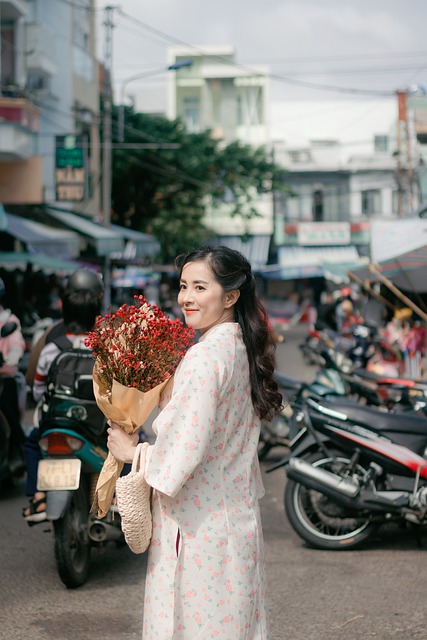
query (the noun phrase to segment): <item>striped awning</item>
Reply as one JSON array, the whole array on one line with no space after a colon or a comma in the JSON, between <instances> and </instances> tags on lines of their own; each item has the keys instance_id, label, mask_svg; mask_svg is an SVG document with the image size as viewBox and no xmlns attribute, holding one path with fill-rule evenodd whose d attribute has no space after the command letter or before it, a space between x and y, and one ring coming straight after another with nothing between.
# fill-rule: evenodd
<instances>
[{"instance_id":1,"label":"striped awning","mask_svg":"<svg viewBox=\"0 0 427 640\"><path fill-rule=\"evenodd\" d=\"M301 246L289 247L280 247L278 255L278 264L274 265L267 265L260 271L264 277L268 279L283 280L313 278L318 277L328 277L333 268L336 277L345 277L344 272L347 265L359 266L363 263L355 246L351 245L345 246L323 247L305 247ZM337 272L340 267L341 275L337 276Z\"/></svg>"}]
</instances>

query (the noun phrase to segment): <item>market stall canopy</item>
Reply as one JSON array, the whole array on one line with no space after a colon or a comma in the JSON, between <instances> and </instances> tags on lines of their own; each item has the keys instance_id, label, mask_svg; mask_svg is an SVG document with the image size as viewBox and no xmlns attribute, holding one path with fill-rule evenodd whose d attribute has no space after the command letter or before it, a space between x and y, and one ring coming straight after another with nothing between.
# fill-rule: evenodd
<instances>
[{"instance_id":1,"label":"market stall canopy","mask_svg":"<svg viewBox=\"0 0 427 640\"><path fill-rule=\"evenodd\" d=\"M383 221L372 221L371 226L371 261L381 263L399 256L405 255L427 244L427 219L422 219L417 216L405 219Z\"/></svg>"},{"instance_id":2,"label":"market stall canopy","mask_svg":"<svg viewBox=\"0 0 427 640\"><path fill-rule=\"evenodd\" d=\"M427 292L427 245L423 246L380 263L372 263L377 266L378 270L396 286L400 289L423 293ZM376 274L370 271L369 266L360 269L356 269L352 271L356 277L363 281L375 281L379 279Z\"/></svg>"},{"instance_id":3,"label":"market stall canopy","mask_svg":"<svg viewBox=\"0 0 427 640\"><path fill-rule=\"evenodd\" d=\"M373 222L371 230L371 249L372 263L376 265L379 271L395 285L400 289L424 293L427 292L427 219L412 218L411 219L382 222ZM378 276L367 267L353 270L354 275L361 280L376 281Z\"/></svg>"},{"instance_id":4,"label":"market stall canopy","mask_svg":"<svg viewBox=\"0 0 427 640\"><path fill-rule=\"evenodd\" d=\"M88 219L73 213L57 210L50 207L47 210L48 215L62 223L66 228L75 230L87 239L89 243L93 245L98 256L106 256L115 253L122 253L124 249L124 243L123 236L112 230L99 224L95 223Z\"/></svg>"},{"instance_id":5,"label":"market stall canopy","mask_svg":"<svg viewBox=\"0 0 427 640\"><path fill-rule=\"evenodd\" d=\"M313 278L318 276L327 278L334 268L334 277L341 282L345 282L346 272L347 265L358 266L364 264L364 259L360 257L355 246L351 245L345 246L323 247L279 247L278 265L268 265L258 271L266 278L281 280Z\"/></svg>"},{"instance_id":6,"label":"market stall canopy","mask_svg":"<svg viewBox=\"0 0 427 640\"><path fill-rule=\"evenodd\" d=\"M334 263L326 262L322 264L325 279L338 285L346 284L350 283L349 273L360 268L364 265L367 266L369 259L361 257L356 262Z\"/></svg>"},{"instance_id":7,"label":"market stall canopy","mask_svg":"<svg viewBox=\"0 0 427 640\"><path fill-rule=\"evenodd\" d=\"M80 244L79 235L73 231L54 229L44 224L6 212L6 227L4 232L10 235L25 244L30 253L41 253L47 256L66 258L71 258L79 256L80 250Z\"/></svg>"},{"instance_id":8,"label":"market stall canopy","mask_svg":"<svg viewBox=\"0 0 427 640\"><path fill-rule=\"evenodd\" d=\"M16 252L0 252L0 267L10 271L17 269L26 270L27 265L31 265L34 271L42 270L46 274L62 273L67 274L74 272L80 265L77 263L56 257L38 253Z\"/></svg>"}]
</instances>

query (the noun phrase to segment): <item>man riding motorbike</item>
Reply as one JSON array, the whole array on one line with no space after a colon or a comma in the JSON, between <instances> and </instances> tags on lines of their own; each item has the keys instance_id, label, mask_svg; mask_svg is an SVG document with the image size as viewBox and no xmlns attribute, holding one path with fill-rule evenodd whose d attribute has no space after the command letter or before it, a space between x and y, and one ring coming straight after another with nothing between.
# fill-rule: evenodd
<instances>
[{"instance_id":1,"label":"man riding motorbike","mask_svg":"<svg viewBox=\"0 0 427 640\"><path fill-rule=\"evenodd\" d=\"M84 347L84 341L88 331L93 328L96 318L101 313L101 303L104 289L102 281L96 272L85 269L78 269L70 277L63 295L63 320L48 328L34 348L34 352L39 354L35 374L31 372L27 379L33 377L33 395L36 402L42 398L45 391L47 373L51 364L61 350L53 341L64 335L70 339L74 346ZM27 468L26 495L30 497L29 505L23 509L22 514L29 524L33 524L44 521L46 517L46 500L45 493L36 491L38 462L41 458L41 453L39 445L40 433L38 424L31 432L24 444L24 450Z\"/></svg>"}]
</instances>

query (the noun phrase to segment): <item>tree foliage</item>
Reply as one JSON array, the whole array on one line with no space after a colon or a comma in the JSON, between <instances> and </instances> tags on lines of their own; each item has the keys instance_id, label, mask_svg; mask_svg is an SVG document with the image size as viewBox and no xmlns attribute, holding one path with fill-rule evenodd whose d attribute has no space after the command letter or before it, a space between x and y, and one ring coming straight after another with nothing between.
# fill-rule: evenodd
<instances>
[{"instance_id":1,"label":"tree foliage","mask_svg":"<svg viewBox=\"0 0 427 640\"><path fill-rule=\"evenodd\" d=\"M203 221L207 205L225 200L232 203L232 215L239 215L246 219L259 215L253 203L255 194L270 191L275 175L282 171L269 157L264 148L254 149L237 141L225 146L218 140L212 138L209 131L198 133L188 133L181 121L134 112L133 108L125 107L124 144L121 149L118 139L118 109L113 109L113 163L112 186L112 219L117 223L138 230L154 234L161 242L163 262L170 261L175 256L199 245L213 236L213 232L204 225Z\"/></svg>"}]
</instances>

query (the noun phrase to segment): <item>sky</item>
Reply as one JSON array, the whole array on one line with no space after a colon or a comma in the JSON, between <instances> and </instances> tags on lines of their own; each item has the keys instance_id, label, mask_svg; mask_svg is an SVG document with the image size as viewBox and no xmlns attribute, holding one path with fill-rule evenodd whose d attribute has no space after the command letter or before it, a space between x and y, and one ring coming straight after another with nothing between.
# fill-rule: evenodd
<instances>
[{"instance_id":1,"label":"sky","mask_svg":"<svg viewBox=\"0 0 427 640\"><path fill-rule=\"evenodd\" d=\"M260 64L268 66L271 75L269 120L272 138L283 140L290 146L296 146L314 138L336 138L356 151L375 134L388 133L397 114L396 89L427 88L427 0L295 0L217 0L213 3L200 0L122 0L115 6L112 57L113 81L117 98L126 79L135 74L153 72L153 76L126 84L126 95L134 96L138 110L152 111L165 108L167 49L182 44L200 49L210 45L233 45L237 63L247 66ZM100 59L104 59L105 52L104 3L98 2L98 38Z\"/></svg>"}]
</instances>

